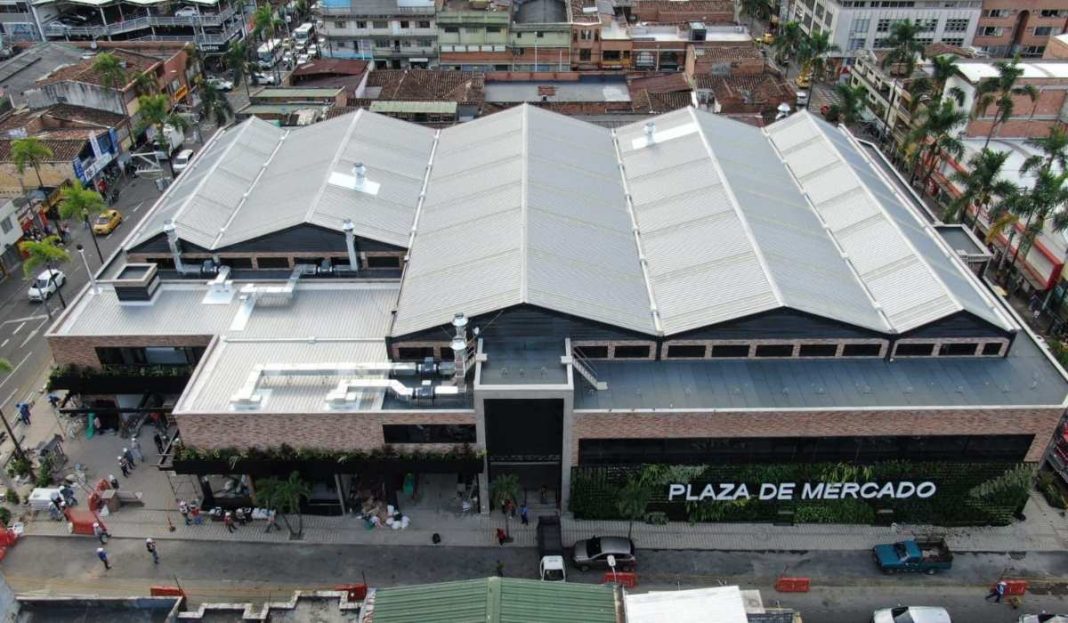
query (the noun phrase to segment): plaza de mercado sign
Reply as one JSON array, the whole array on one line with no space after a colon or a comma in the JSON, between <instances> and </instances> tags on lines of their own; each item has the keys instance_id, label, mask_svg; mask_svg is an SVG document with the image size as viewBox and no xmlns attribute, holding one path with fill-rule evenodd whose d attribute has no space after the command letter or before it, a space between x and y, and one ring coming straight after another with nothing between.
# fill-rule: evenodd
<instances>
[{"instance_id":1,"label":"plaza de mercado sign","mask_svg":"<svg viewBox=\"0 0 1068 623\"><path fill-rule=\"evenodd\" d=\"M915 483L910 481L892 482L847 482L763 483L751 490L747 483L674 483L668 485L668 501L702 502L707 501L730 501L754 499L772 501L815 500L835 500L858 499L862 500L893 499L897 500L913 498L926 499L935 495L937 488L933 482L927 481Z\"/></svg>"}]
</instances>

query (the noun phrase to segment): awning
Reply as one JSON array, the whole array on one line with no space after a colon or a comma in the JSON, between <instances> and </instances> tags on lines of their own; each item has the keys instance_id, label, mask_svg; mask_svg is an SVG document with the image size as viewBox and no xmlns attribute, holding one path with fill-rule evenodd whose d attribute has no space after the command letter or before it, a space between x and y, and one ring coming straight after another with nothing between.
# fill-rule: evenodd
<instances>
[{"instance_id":1,"label":"awning","mask_svg":"<svg viewBox=\"0 0 1068 623\"><path fill-rule=\"evenodd\" d=\"M99 7L103 6L116 4L116 0L68 0L73 4L81 5L86 6Z\"/></svg>"},{"instance_id":2,"label":"awning","mask_svg":"<svg viewBox=\"0 0 1068 623\"><path fill-rule=\"evenodd\" d=\"M219 2L216 0L187 0L187 2L200 5L207 6L217 6Z\"/></svg>"},{"instance_id":3,"label":"awning","mask_svg":"<svg viewBox=\"0 0 1068 623\"><path fill-rule=\"evenodd\" d=\"M151 6L165 3L168 0L122 0L126 3L141 6Z\"/></svg>"}]
</instances>

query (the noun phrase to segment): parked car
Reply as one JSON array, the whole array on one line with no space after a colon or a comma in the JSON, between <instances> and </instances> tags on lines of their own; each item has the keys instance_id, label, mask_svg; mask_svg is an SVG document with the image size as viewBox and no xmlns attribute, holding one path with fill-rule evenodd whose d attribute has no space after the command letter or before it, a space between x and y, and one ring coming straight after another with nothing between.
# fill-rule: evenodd
<instances>
[{"instance_id":1,"label":"parked car","mask_svg":"<svg viewBox=\"0 0 1068 623\"><path fill-rule=\"evenodd\" d=\"M276 85L276 80L274 74L270 73L260 72L252 73L252 77L255 84Z\"/></svg>"},{"instance_id":2,"label":"parked car","mask_svg":"<svg viewBox=\"0 0 1068 623\"><path fill-rule=\"evenodd\" d=\"M206 84L219 91L229 92L233 89L234 85L232 81L217 77L211 77L206 80Z\"/></svg>"},{"instance_id":3,"label":"parked car","mask_svg":"<svg viewBox=\"0 0 1068 623\"><path fill-rule=\"evenodd\" d=\"M51 297L65 282L66 278L64 273L57 269L47 269L39 274L33 281L30 286L28 292L28 297L30 301L39 302Z\"/></svg>"},{"instance_id":4,"label":"parked car","mask_svg":"<svg viewBox=\"0 0 1068 623\"><path fill-rule=\"evenodd\" d=\"M574 547L573 562L580 570L586 571L592 568L608 569L608 556L614 556L616 563L616 569L622 571L633 569L636 565L636 560L633 542L625 537L595 537L576 542Z\"/></svg>"},{"instance_id":5,"label":"parked car","mask_svg":"<svg viewBox=\"0 0 1068 623\"><path fill-rule=\"evenodd\" d=\"M194 7L181 7L173 13L174 17L197 17L199 14L198 10Z\"/></svg>"},{"instance_id":6,"label":"parked car","mask_svg":"<svg viewBox=\"0 0 1068 623\"><path fill-rule=\"evenodd\" d=\"M187 149L180 152L175 158L173 162L173 167L175 174L179 174L187 168L193 156L194 152L192 149Z\"/></svg>"},{"instance_id":7,"label":"parked car","mask_svg":"<svg viewBox=\"0 0 1068 623\"><path fill-rule=\"evenodd\" d=\"M310 58L315 58L318 56L318 48L316 44L312 44L307 47L306 52Z\"/></svg>"},{"instance_id":8,"label":"parked car","mask_svg":"<svg viewBox=\"0 0 1068 623\"><path fill-rule=\"evenodd\" d=\"M297 66L302 65L308 63L310 59L309 55L307 53L303 53L297 56Z\"/></svg>"},{"instance_id":9,"label":"parked car","mask_svg":"<svg viewBox=\"0 0 1068 623\"><path fill-rule=\"evenodd\" d=\"M952 565L953 557L944 539L912 539L894 543L876 545L873 549L873 555L878 566L886 573L913 572L922 572L930 575L942 571L950 569Z\"/></svg>"},{"instance_id":10,"label":"parked car","mask_svg":"<svg viewBox=\"0 0 1068 623\"><path fill-rule=\"evenodd\" d=\"M900 606L892 608L877 610L873 613L872 623L952 623L949 614L944 608L938 607L915 606L909 607Z\"/></svg>"},{"instance_id":11,"label":"parked car","mask_svg":"<svg viewBox=\"0 0 1068 623\"><path fill-rule=\"evenodd\" d=\"M110 209L102 212L98 215L93 223L93 232L97 235L105 235L109 234L122 222L123 218L120 212L114 209Z\"/></svg>"},{"instance_id":12,"label":"parked car","mask_svg":"<svg viewBox=\"0 0 1068 623\"><path fill-rule=\"evenodd\" d=\"M1019 619L1019 623L1068 623L1068 614L1049 614L1044 613L1040 614L1030 614L1022 615Z\"/></svg>"}]
</instances>

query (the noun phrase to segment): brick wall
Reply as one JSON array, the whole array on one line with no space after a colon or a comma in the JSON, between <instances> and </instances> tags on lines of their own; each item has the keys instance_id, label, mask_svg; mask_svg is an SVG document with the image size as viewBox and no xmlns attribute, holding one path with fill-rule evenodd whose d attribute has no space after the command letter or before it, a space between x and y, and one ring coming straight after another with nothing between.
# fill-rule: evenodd
<instances>
[{"instance_id":1,"label":"brick wall","mask_svg":"<svg viewBox=\"0 0 1068 623\"><path fill-rule=\"evenodd\" d=\"M295 448L314 448L338 451L351 450L370 450L384 446L382 424L477 424L474 411L455 412L422 412L414 413L392 412L281 414L250 412L234 412L210 414L178 413L175 417L184 442L191 447L206 449L233 447L252 447L269 448L287 444ZM420 448L429 450L453 444L417 444Z\"/></svg>"},{"instance_id":2,"label":"brick wall","mask_svg":"<svg viewBox=\"0 0 1068 623\"><path fill-rule=\"evenodd\" d=\"M213 335L188 335L166 336L155 335L133 336L77 336L51 335L47 338L55 363L60 366L71 365L97 368L101 367L95 348L100 347L208 347Z\"/></svg>"},{"instance_id":3,"label":"brick wall","mask_svg":"<svg viewBox=\"0 0 1068 623\"><path fill-rule=\"evenodd\" d=\"M691 413L574 412L571 458L573 465L578 463L579 439L586 438L786 437L988 434L1034 434L1035 438L1025 460L1033 462L1039 461L1060 420L1062 409L1014 409L976 410L838 412L834 411L784 412L700 412Z\"/></svg>"}]
</instances>

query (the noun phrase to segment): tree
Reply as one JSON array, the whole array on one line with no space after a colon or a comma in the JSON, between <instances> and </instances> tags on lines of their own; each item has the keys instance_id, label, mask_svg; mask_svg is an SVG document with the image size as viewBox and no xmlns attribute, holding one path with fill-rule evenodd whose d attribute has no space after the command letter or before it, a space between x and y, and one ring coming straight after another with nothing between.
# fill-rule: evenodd
<instances>
[{"instance_id":1,"label":"tree","mask_svg":"<svg viewBox=\"0 0 1068 623\"><path fill-rule=\"evenodd\" d=\"M928 106L921 112L918 124L910 134L912 140L917 143L919 151L909 182L914 182L921 166L926 168L921 187L925 193L931 177L939 164L939 159L946 153L960 159L964 150L963 144L954 132L957 127L966 122L967 114L959 110L949 101L942 101L937 105Z\"/></svg>"},{"instance_id":2,"label":"tree","mask_svg":"<svg viewBox=\"0 0 1068 623\"><path fill-rule=\"evenodd\" d=\"M846 84L836 84L835 89L840 99L840 104L832 105L831 110L832 114L837 115L837 122L847 125L853 125L859 121L866 102L867 90L864 86L853 87Z\"/></svg>"},{"instance_id":3,"label":"tree","mask_svg":"<svg viewBox=\"0 0 1068 623\"><path fill-rule=\"evenodd\" d=\"M1010 152L995 152L985 148L969 160L967 171L954 173L951 178L963 187L961 194L951 202L943 217L946 222L966 221L969 207L975 205L976 219L981 212L989 213L995 201L999 204L1012 201L1018 190L1017 185L1000 176ZM995 209L999 214L1001 209Z\"/></svg>"},{"instance_id":4,"label":"tree","mask_svg":"<svg viewBox=\"0 0 1068 623\"><path fill-rule=\"evenodd\" d=\"M918 41L917 37L921 30L919 21L902 20L893 23L887 41L887 45L890 49L881 63L882 69L890 68L893 75L893 67L897 65L904 65L903 75L907 77L912 75L915 68L917 56L922 55L924 45Z\"/></svg>"},{"instance_id":5,"label":"tree","mask_svg":"<svg viewBox=\"0 0 1068 623\"><path fill-rule=\"evenodd\" d=\"M61 219L81 218L91 233L101 265L103 262L103 258L95 235L92 231L90 220L107 209L107 205L103 198L98 192L74 184L61 189L61 202L58 208Z\"/></svg>"},{"instance_id":6,"label":"tree","mask_svg":"<svg viewBox=\"0 0 1068 623\"><path fill-rule=\"evenodd\" d=\"M60 236L52 235L38 241L32 240L26 240L19 243L19 249L27 256L23 262L23 271L26 278L31 278L36 274L37 270L43 266L51 270L56 265L70 260L70 253L60 246ZM56 291L59 296L61 304L65 309L66 305L61 289L57 288ZM49 282L54 283L55 275L49 272Z\"/></svg>"},{"instance_id":7,"label":"tree","mask_svg":"<svg viewBox=\"0 0 1068 623\"><path fill-rule=\"evenodd\" d=\"M633 522L644 517L651 498L651 490L636 478L632 478L620 489L617 495L617 509L622 517L629 521L628 530L628 540L632 537Z\"/></svg>"},{"instance_id":8,"label":"tree","mask_svg":"<svg viewBox=\"0 0 1068 623\"><path fill-rule=\"evenodd\" d=\"M152 126L156 132L156 141L163 152L169 154L170 150L169 140L165 130L166 126L171 126L178 130L184 131L189 127L185 119L171 111L169 97L165 94L158 94L154 95L143 95L138 98L139 104L140 123L137 132L142 132ZM175 176L172 159L168 156L167 160L172 179Z\"/></svg>"},{"instance_id":9,"label":"tree","mask_svg":"<svg viewBox=\"0 0 1068 623\"><path fill-rule=\"evenodd\" d=\"M775 39L773 46L776 62L788 69L790 62L797 54L804 38L804 34L798 21L788 21L779 30Z\"/></svg>"},{"instance_id":10,"label":"tree","mask_svg":"<svg viewBox=\"0 0 1068 623\"><path fill-rule=\"evenodd\" d=\"M768 0L739 0L740 13L748 17L749 21L750 31L753 30L755 20L768 20L775 11L775 6Z\"/></svg>"},{"instance_id":11,"label":"tree","mask_svg":"<svg viewBox=\"0 0 1068 623\"><path fill-rule=\"evenodd\" d=\"M840 47L830 42L830 31L820 31L803 38L799 50L798 57L802 65L802 72L808 70L811 74L814 83L822 80L826 71L828 58L831 53L839 51Z\"/></svg>"},{"instance_id":12,"label":"tree","mask_svg":"<svg viewBox=\"0 0 1068 623\"><path fill-rule=\"evenodd\" d=\"M232 73L232 78L235 84L245 83L246 95L249 95L248 77L252 72L251 64L248 57L249 53L249 48L246 42L242 41L231 44L226 54L226 65Z\"/></svg>"},{"instance_id":13,"label":"tree","mask_svg":"<svg viewBox=\"0 0 1068 623\"><path fill-rule=\"evenodd\" d=\"M516 474L506 474L498 474L494 479L491 485L491 503L493 508L504 508L508 502L517 503L522 491L519 479ZM508 519L509 515L505 511L505 532L507 537L510 537L510 529Z\"/></svg>"},{"instance_id":14,"label":"tree","mask_svg":"<svg viewBox=\"0 0 1068 623\"><path fill-rule=\"evenodd\" d=\"M91 65L92 69L100 78L103 85L108 88L121 90L127 85L127 77L126 70L121 60L114 54L110 52L101 52L94 57Z\"/></svg>"},{"instance_id":15,"label":"tree","mask_svg":"<svg viewBox=\"0 0 1068 623\"><path fill-rule=\"evenodd\" d=\"M998 61L994 63L998 76L987 78L979 82L976 88L976 107L972 114L974 119L984 114L993 104L995 112L988 134L984 143L984 148L988 146L998 126L1009 120L1014 112L1016 97L1028 97L1033 104L1037 99L1039 90L1033 85L1017 85L1017 80L1024 74L1024 69L1019 65L1020 57L1018 55L1009 61Z\"/></svg>"},{"instance_id":16,"label":"tree","mask_svg":"<svg viewBox=\"0 0 1068 623\"><path fill-rule=\"evenodd\" d=\"M257 8L253 14L253 20L254 32L260 40L272 40L277 38L276 34L279 28L283 26L283 22L277 15L271 5L268 3ZM280 77L277 71L277 65L275 65L275 81L277 85L281 82Z\"/></svg>"},{"instance_id":17,"label":"tree","mask_svg":"<svg viewBox=\"0 0 1068 623\"><path fill-rule=\"evenodd\" d=\"M54 155L51 149L36 137L27 137L11 141L11 155L19 175L23 175L27 165L32 166L38 179L39 187L44 187L40 171L40 165Z\"/></svg>"},{"instance_id":18,"label":"tree","mask_svg":"<svg viewBox=\"0 0 1068 623\"><path fill-rule=\"evenodd\" d=\"M1051 169L1055 163L1062 170L1068 170L1068 133L1061 126L1051 128L1047 136L1027 139L1027 143L1042 150L1044 155L1034 155L1026 159L1022 167L1023 172L1042 169Z\"/></svg>"},{"instance_id":19,"label":"tree","mask_svg":"<svg viewBox=\"0 0 1068 623\"><path fill-rule=\"evenodd\" d=\"M935 56L931 59L931 74L930 79L935 100L941 100L945 93L952 96L959 106L963 105L965 97L964 91L958 87L951 87L947 93L946 86L951 78L963 76L957 63L958 57L950 54L943 55Z\"/></svg>"},{"instance_id":20,"label":"tree","mask_svg":"<svg viewBox=\"0 0 1068 623\"><path fill-rule=\"evenodd\" d=\"M257 481L255 497L259 503L280 513L292 538L299 538L303 535L302 502L310 498L312 492L309 484L302 479L299 471L293 471L287 479L268 478ZM297 528L295 531L289 519L290 514L297 514Z\"/></svg>"},{"instance_id":21,"label":"tree","mask_svg":"<svg viewBox=\"0 0 1068 623\"><path fill-rule=\"evenodd\" d=\"M1068 172L1055 172L1047 167L1038 171L1033 187L1021 194L1021 201L1016 204L1024 208L1020 211L1025 215L1022 237L1013 257L1010 267L1015 267L1017 260L1021 254L1026 258L1038 234L1042 232L1048 221L1050 229L1056 233L1068 229L1068 213L1061 209L1068 201Z\"/></svg>"},{"instance_id":22,"label":"tree","mask_svg":"<svg viewBox=\"0 0 1068 623\"><path fill-rule=\"evenodd\" d=\"M159 90L158 82L155 74L146 71L140 73L135 77L134 82L135 88L140 95L151 95L157 93Z\"/></svg>"},{"instance_id":23,"label":"tree","mask_svg":"<svg viewBox=\"0 0 1068 623\"><path fill-rule=\"evenodd\" d=\"M201 97L204 114L215 121L218 126L223 126L229 121L229 117L233 114L233 110L227 98L216 89L209 84L203 84L201 87Z\"/></svg>"}]
</instances>

